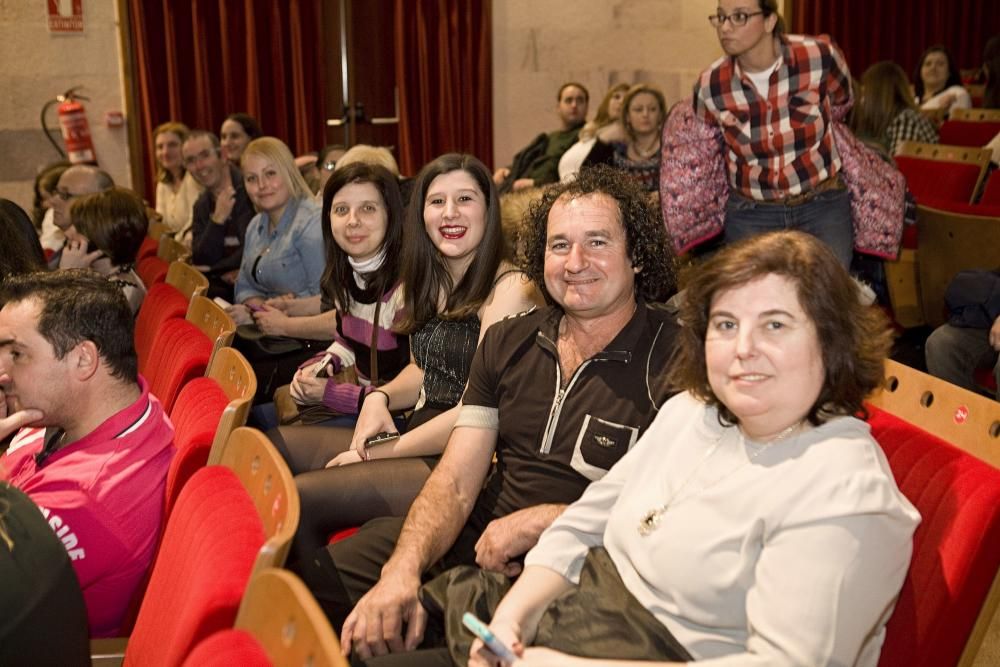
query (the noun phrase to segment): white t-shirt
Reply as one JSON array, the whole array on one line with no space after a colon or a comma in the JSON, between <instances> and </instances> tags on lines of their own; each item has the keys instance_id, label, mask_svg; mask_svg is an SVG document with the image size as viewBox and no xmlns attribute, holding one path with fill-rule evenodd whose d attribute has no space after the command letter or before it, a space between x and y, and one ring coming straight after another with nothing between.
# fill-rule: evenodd
<instances>
[{"instance_id":1,"label":"white t-shirt","mask_svg":"<svg viewBox=\"0 0 1000 667\"><path fill-rule=\"evenodd\" d=\"M949 97L953 95L954 99L948 108L950 112L956 109L966 109L972 107L971 97L968 91L962 85L953 85L943 90L925 101L917 100L922 110L938 109L943 107Z\"/></svg>"}]
</instances>

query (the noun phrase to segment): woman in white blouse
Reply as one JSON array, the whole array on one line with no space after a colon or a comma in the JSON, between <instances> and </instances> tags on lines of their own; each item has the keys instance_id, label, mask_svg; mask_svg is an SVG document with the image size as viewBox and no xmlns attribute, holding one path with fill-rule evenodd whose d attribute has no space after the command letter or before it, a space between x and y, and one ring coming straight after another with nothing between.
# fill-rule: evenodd
<instances>
[{"instance_id":1,"label":"woman in white blouse","mask_svg":"<svg viewBox=\"0 0 1000 667\"><path fill-rule=\"evenodd\" d=\"M184 168L181 153L181 147L189 131L187 126L179 122L171 121L162 124L155 128L153 134L155 159L157 166L157 183L155 197L155 209L176 239L190 245L190 233L193 216L193 205L203 189Z\"/></svg>"},{"instance_id":2,"label":"woman in white blouse","mask_svg":"<svg viewBox=\"0 0 1000 667\"><path fill-rule=\"evenodd\" d=\"M950 114L954 109L971 107L971 97L962 84L959 71L950 55L942 45L934 45L926 50L919 61L914 76L914 97L920 108L926 110L947 108Z\"/></svg>"},{"instance_id":3,"label":"woman in white blouse","mask_svg":"<svg viewBox=\"0 0 1000 667\"><path fill-rule=\"evenodd\" d=\"M880 312L860 304L856 286L824 243L800 232L774 232L725 248L702 266L688 284L682 315L684 329L669 379L683 391L663 405L656 420L628 454L551 525L525 560L525 571L497 607L490 628L522 658L518 665L618 665L630 659L690 662L702 665L877 665L885 627L907 570L919 514L897 488L884 455L858 414L865 396L879 384L892 337ZM621 641L635 626L590 608L611 594L606 573L595 587L590 551L604 548L633 607L651 613L654 640ZM477 640L471 649L470 665L505 665ZM582 632L601 636L596 646L616 645L606 652L577 640ZM655 652L649 646L667 644L680 648ZM536 638L559 649L531 647Z\"/></svg>"}]
</instances>

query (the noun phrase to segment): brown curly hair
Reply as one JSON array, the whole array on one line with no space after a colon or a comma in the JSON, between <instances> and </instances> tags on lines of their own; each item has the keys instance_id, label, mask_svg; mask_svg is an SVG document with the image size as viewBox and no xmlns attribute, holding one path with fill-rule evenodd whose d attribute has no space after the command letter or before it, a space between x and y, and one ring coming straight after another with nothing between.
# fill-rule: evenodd
<instances>
[{"instance_id":1,"label":"brown curly hair","mask_svg":"<svg viewBox=\"0 0 1000 667\"><path fill-rule=\"evenodd\" d=\"M605 194L616 201L626 239L628 254L633 266L641 267L635 278L635 295L650 301L664 301L676 291L674 260L659 211L651 206L647 195L631 176L605 165L597 165L581 169L576 180L569 183L561 183L548 188L540 199L531 205L524 220L521 254L518 261L522 268L541 290L548 304L554 302L544 283L544 268L548 217L554 203L561 198L574 199L593 194Z\"/></svg>"},{"instance_id":2,"label":"brown curly hair","mask_svg":"<svg viewBox=\"0 0 1000 667\"><path fill-rule=\"evenodd\" d=\"M716 295L770 274L782 275L794 284L799 302L815 327L822 353L825 379L819 395L807 414L810 424L819 425L831 416L865 414L862 401L881 383L884 376L884 362L892 346L892 332L884 315L878 308L863 305L859 299L858 286L823 242L808 234L794 231L780 231L754 237L724 248L692 271L685 286L686 290L681 308L682 327L677 339L677 349L668 373L668 383L678 390L686 390L719 410L720 419L726 424L737 424L739 419L715 396L708 381L705 348L710 309Z\"/></svg>"}]
</instances>

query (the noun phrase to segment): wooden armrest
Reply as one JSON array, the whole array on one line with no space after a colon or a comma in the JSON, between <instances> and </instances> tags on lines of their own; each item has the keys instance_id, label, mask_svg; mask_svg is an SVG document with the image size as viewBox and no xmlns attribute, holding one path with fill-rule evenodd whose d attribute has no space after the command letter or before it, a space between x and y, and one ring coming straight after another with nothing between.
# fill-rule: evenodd
<instances>
[{"instance_id":1,"label":"wooden armrest","mask_svg":"<svg viewBox=\"0 0 1000 667\"><path fill-rule=\"evenodd\" d=\"M90 645L91 659L92 667L116 667L122 665L128 640L128 637L113 638L91 639Z\"/></svg>"}]
</instances>

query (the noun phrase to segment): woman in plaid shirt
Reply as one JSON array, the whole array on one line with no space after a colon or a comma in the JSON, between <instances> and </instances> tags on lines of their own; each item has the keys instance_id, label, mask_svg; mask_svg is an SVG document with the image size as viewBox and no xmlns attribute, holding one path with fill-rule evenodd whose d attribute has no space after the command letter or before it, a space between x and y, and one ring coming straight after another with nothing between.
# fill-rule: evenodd
<instances>
[{"instance_id":1,"label":"woman in plaid shirt","mask_svg":"<svg viewBox=\"0 0 1000 667\"><path fill-rule=\"evenodd\" d=\"M731 193L726 209L725 238L726 243L775 229L796 229L816 235L830 245L844 266L849 266L854 246L849 195L840 177L841 161L830 130L835 107L851 105L850 73L842 55L829 38L785 35L783 21L777 13L776 0L719 0L717 13L709 17L726 55L703 72L695 88L695 114L722 130Z\"/></svg>"}]
</instances>

